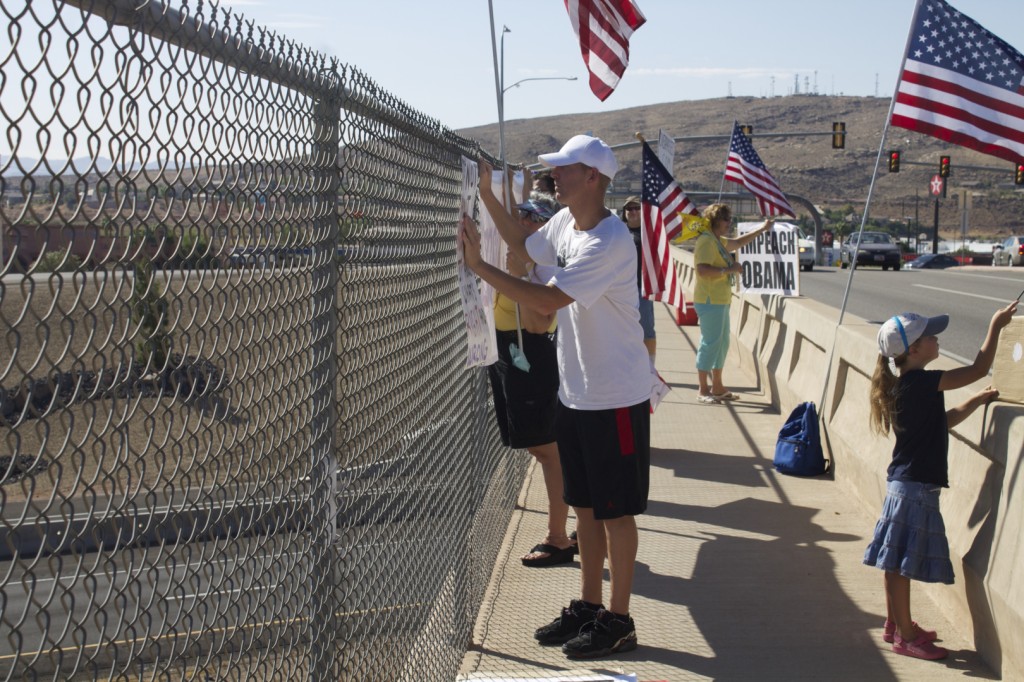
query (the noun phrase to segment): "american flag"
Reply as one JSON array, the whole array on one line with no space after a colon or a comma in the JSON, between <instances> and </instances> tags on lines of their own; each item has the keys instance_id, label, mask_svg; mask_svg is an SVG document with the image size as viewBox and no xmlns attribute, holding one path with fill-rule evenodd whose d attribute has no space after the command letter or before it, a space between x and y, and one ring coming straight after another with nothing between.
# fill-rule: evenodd
<instances>
[{"instance_id":1,"label":"american flag","mask_svg":"<svg viewBox=\"0 0 1024 682\"><path fill-rule=\"evenodd\" d=\"M924 0L919 4L913 23L893 108L892 125L927 134L952 143L1015 162L1024 161L1024 55L942 0Z\"/></svg>"},{"instance_id":2,"label":"american flag","mask_svg":"<svg viewBox=\"0 0 1024 682\"><path fill-rule=\"evenodd\" d=\"M734 126L725 173L725 179L741 184L755 196L761 215L766 217L780 215L787 215L795 217L795 213L778 184L763 163L747 137L741 130L737 122Z\"/></svg>"},{"instance_id":3,"label":"american flag","mask_svg":"<svg viewBox=\"0 0 1024 682\"><path fill-rule=\"evenodd\" d=\"M653 297L681 309L683 304L682 293L671 257L669 243L681 230L681 214L697 215L698 210L681 189L647 143L642 142L642 184L641 201L642 205L641 250L642 293L646 297Z\"/></svg>"},{"instance_id":4,"label":"american flag","mask_svg":"<svg viewBox=\"0 0 1024 682\"><path fill-rule=\"evenodd\" d=\"M593 93L603 102L613 93L627 66L629 58L629 40L633 32L645 23L646 19L632 0L564 0L574 30L579 40L583 59L590 73L590 86Z\"/></svg>"}]
</instances>

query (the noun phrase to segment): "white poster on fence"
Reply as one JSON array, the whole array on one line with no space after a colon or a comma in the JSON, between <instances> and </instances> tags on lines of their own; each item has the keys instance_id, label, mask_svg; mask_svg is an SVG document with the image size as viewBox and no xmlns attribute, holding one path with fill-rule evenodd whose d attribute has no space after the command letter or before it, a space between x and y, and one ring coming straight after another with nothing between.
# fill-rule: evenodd
<instances>
[{"instance_id":1,"label":"white poster on fence","mask_svg":"<svg viewBox=\"0 0 1024 682\"><path fill-rule=\"evenodd\" d=\"M772 230L760 235L741 249L737 255L743 269L740 291L744 293L773 294L788 296L799 296L799 231L795 225L776 222ZM764 222L739 222L738 231L740 236L756 230L762 226Z\"/></svg>"},{"instance_id":2,"label":"white poster on fence","mask_svg":"<svg viewBox=\"0 0 1024 682\"><path fill-rule=\"evenodd\" d=\"M477 276L465 266L464 255L461 245L457 239L457 255L460 296L462 304L467 332L467 350L466 367L473 367L493 364L497 359L497 349L494 331L492 299L482 291ZM459 221L457 230L461 229L461 215L473 216L479 178L477 162L462 156L462 180Z\"/></svg>"},{"instance_id":3,"label":"white poster on fence","mask_svg":"<svg viewBox=\"0 0 1024 682\"><path fill-rule=\"evenodd\" d=\"M486 262L506 272L506 265L507 247L498 232L493 218L487 210L485 205L480 202L479 228L481 233L481 255ZM524 174L520 171L511 173L512 181L512 204L517 205L522 202L524 179ZM501 204L505 203L504 189L502 185L503 171L499 170L493 170L491 180L491 191ZM485 300L494 301L496 293L495 289L481 280L481 289L485 296ZM493 324L493 309L490 316Z\"/></svg>"},{"instance_id":4,"label":"white poster on fence","mask_svg":"<svg viewBox=\"0 0 1024 682\"><path fill-rule=\"evenodd\" d=\"M493 303L496 290L465 267L462 249L457 247L460 292L466 324L468 346L467 367L486 366L497 362L498 357L494 321ZM507 249L499 234L492 218L481 202L478 227L481 235L481 254L484 260L494 266L504 270ZM460 212L472 216L480 180L478 166L475 161L462 156L463 178ZM518 205L523 194L524 178L522 171L512 174L513 203ZM492 191L504 204L503 172L495 170L490 179Z\"/></svg>"}]
</instances>

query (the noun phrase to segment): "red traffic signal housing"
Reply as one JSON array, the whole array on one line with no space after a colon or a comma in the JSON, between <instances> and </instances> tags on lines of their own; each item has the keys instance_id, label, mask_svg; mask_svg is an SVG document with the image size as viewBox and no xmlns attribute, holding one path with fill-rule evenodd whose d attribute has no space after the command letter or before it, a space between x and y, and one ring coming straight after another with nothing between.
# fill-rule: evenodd
<instances>
[{"instance_id":1,"label":"red traffic signal housing","mask_svg":"<svg viewBox=\"0 0 1024 682\"><path fill-rule=\"evenodd\" d=\"M950 156L946 155L940 157L939 172L939 176L943 178L949 177L950 173Z\"/></svg>"},{"instance_id":2,"label":"red traffic signal housing","mask_svg":"<svg viewBox=\"0 0 1024 682\"><path fill-rule=\"evenodd\" d=\"M1015 168L1015 172L1014 185L1024 185L1024 163L1018 162Z\"/></svg>"},{"instance_id":3,"label":"red traffic signal housing","mask_svg":"<svg viewBox=\"0 0 1024 682\"><path fill-rule=\"evenodd\" d=\"M889 150L888 155L888 171L891 173L897 173L900 169L900 160L901 154L900 150Z\"/></svg>"}]
</instances>

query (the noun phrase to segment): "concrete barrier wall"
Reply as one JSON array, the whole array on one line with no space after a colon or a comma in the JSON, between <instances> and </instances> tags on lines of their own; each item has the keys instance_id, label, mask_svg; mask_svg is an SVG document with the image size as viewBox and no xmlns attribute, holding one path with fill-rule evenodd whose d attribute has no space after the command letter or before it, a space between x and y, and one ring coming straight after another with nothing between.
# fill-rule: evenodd
<instances>
[{"instance_id":1,"label":"concrete barrier wall","mask_svg":"<svg viewBox=\"0 0 1024 682\"><path fill-rule=\"evenodd\" d=\"M1024 406L998 402L978 411L951 431L949 451L950 488L942 492L941 505L957 579L955 586L914 584L915 593L929 596L975 645L978 651L1003 679L1024 679L1024 581L1014 582L1014 568L1024 569L1024 492L1015 490L1024 484ZM869 427L869 385L878 355L876 340L877 325L847 314L837 330L839 310L805 298L735 295L731 309L733 348L729 358L755 376L784 416L801 401L813 401L820 409L823 445L837 483L860 500L869 516L877 516L882 505L893 439L876 435ZM673 247L673 255L684 291L690 296L696 275L691 252ZM958 404L987 383L947 393L946 407ZM940 369L958 366L942 356L930 366ZM879 578L880 610L884 599Z\"/></svg>"}]
</instances>

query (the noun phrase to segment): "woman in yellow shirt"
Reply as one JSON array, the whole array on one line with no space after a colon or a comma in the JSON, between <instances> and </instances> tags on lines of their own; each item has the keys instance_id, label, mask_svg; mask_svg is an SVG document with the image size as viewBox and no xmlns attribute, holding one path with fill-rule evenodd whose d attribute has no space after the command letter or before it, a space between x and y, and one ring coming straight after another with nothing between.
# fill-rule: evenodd
<instances>
[{"instance_id":1,"label":"woman in yellow shirt","mask_svg":"<svg viewBox=\"0 0 1024 682\"><path fill-rule=\"evenodd\" d=\"M774 221L770 219L759 229L737 238L731 238L724 236L731 230L732 210L725 204L717 203L705 208L703 215L711 227L698 236L694 252L697 276L694 291L694 306L698 316L701 338L696 360L699 384L698 401L706 403L715 403L725 400L735 400L737 396L724 387L722 373L730 342L730 322L729 309L732 298L733 276L742 273L742 266L731 254L740 249L760 234L772 228Z\"/></svg>"}]
</instances>

